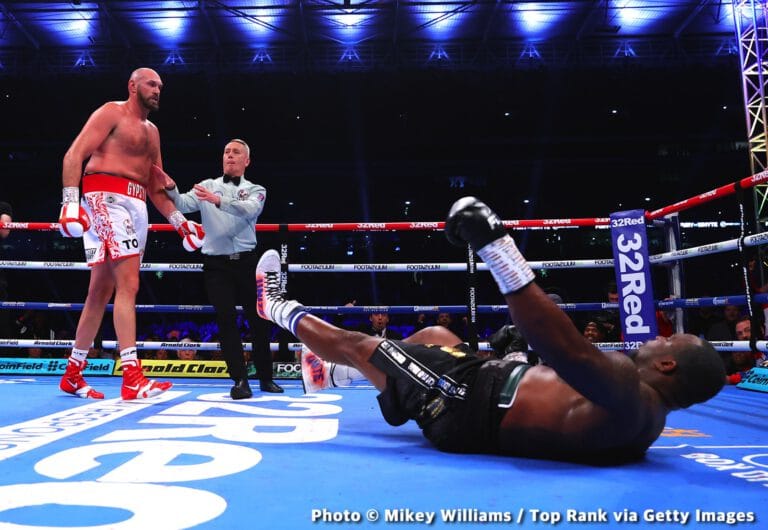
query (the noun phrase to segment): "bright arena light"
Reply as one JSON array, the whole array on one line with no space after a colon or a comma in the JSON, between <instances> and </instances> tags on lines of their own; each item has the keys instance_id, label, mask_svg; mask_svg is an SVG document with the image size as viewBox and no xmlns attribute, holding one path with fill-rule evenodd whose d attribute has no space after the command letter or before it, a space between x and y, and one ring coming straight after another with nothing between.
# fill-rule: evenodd
<instances>
[{"instance_id":1,"label":"bright arena light","mask_svg":"<svg viewBox=\"0 0 768 530\"><path fill-rule=\"evenodd\" d=\"M546 33L551 31L553 27L567 12L562 9L553 7L552 4L534 3L515 4L510 13L513 20L516 24L518 29L523 32L528 36L542 36Z\"/></svg>"},{"instance_id":2,"label":"bright arena light","mask_svg":"<svg viewBox=\"0 0 768 530\"><path fill-rule=\"evenodd\" d=\"M620 26L623 33L641 30L645 30L663 18L670 9L668 6L657 7L652 3L641 3L641 5L635 0L618 0L613 3L614 23Z\"/></svg>"},{"instance_id":3,"label":"bright arena light","mask_svg":"<svg viewBox=\"0 0 768 530\"><path fill-rule=\"evenodd\" d=\"M188 21L184 14L184 2L161 2L161 8L168 10L166 11L161 10L148 12L145 17L138 19L139 23L146 27L166 43L177 43L184 34Z\"/></svg>"},{"instance_id":4,"label":"bright arena light","mask_svg":"<svg viewBox=\"0 0 768 530\"><path fill-rule=\"evenodd\" d=\"M328 24L328 28L333 36L340 41L347 43L355 43L365 39L370 31L374 31L375 21L375 15L364 10L358 9L346 9L336 13L328 15L325 18Z\"/></svg>"},{"instance_id":5,"label":"bright arena light","mask_svg":"<svg viewBox=\"0 0 768 530\"><path fill-rule=\"evenodd\" d=\"M279 26L279 9L250 10L245 17L233 17L230 22L234 29L250 38L255 38L263 41L267 37L274 34Z\"/></svg>"},{"instance_id":6,"label":"bright arena light","mask_svg":"<svg viewBox=\"0 0 768 530\"><path fill-rule=\"evenodd\" d=\"M430 38L439 39L451 38L451 34L459 30L461 26L472 13L471 8L467 9L460 9L458 4L451 4L435 3L418 6L414 6L413 16L416 23L421 27L421 31L426 32Z\"/></svg>"}]
</instances>

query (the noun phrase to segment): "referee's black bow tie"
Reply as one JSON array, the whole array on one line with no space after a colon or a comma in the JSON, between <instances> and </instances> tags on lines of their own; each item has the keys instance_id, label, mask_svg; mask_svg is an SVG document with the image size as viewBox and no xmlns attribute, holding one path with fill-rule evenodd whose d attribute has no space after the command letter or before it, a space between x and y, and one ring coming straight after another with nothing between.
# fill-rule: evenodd
<instances>
[{"instance_id":1,"label":"referee's black bow tie","mask_svg":"<svg viewBox=\"0 0 768 530\"><path fill-rule=\"evenodd\" d=\"M232 177L230 176L225 174L224 176L223 174L223 182L226 183L231 182L236 186L238 186L240 182L241 177Z\"/></svg>"}]
</instances>

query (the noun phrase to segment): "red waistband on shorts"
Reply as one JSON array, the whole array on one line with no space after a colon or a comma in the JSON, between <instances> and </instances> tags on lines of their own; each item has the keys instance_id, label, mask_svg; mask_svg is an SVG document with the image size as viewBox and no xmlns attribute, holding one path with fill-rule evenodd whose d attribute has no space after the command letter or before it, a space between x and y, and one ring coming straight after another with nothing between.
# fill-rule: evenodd
<instances>
[{"instance_id":1,"label":"red waistband on shorts","mask_svg":"<svg viewBox=\"0 0 768 530\"><path fill-rule=\"evenodd\" d=\"M82 181L82 190L83 194L91 192L106 192L120 194L130 197L146 201L146 188L141 184L129 178L113 175L98 173L84 175Z\"/></svg>"}]
</instances>

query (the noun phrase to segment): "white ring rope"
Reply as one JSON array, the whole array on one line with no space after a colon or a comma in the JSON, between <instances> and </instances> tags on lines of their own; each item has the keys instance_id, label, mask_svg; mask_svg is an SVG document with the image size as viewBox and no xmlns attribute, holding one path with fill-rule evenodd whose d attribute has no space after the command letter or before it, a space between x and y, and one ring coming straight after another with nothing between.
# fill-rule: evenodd
<instances>
[{"instance_id":1,"label":"white ring rope","mask_svg":"<svg viewBox=\"0 0 768 530\"><path fill-rule=\"evenodd\" d=\"M466 305L439 305L435 306L419 305L395 305L391 306L375 305L369 306L365 305L357 306L324 305L320 306L306 306L309 312L316 314L360 314L383 313L401 314L422 313L460 313L466 309ZM680 298L655 301L655 306L660 309L689 308L746 304L746 295L732 295L712 297ZM171 313L214 313L213 305L163 304L135 304L136 313L160 312ZM0 301L0 309L64 310L82 311L84 303L40 302ZM607 302L582 302L578 303L558 303L557 305L566 312L575 311L591 311L611 309L618 310L620 304ZM478 305L477 310L482 313L506 313L508 309L505 303L493 305ZM768 303L768 294L758 294L753 297L754 302ZM113 311L113 303L106 306L107 311ZM237 311L243 311L242 306L236 306Z\"/></svg>"},{"instance_id":2,"label":"white ring rope","mask_svg":"<svg viewBox=\"0 0 768 530\"><path fill-rule=\"evenodd\" d=\"M220 350L220 343L214 342L176 342L136 341L136 349L197 350ZM16 347L63 348L70 348L74 346L74 340L21 339L0 339L0 348ZM750 351L750 341L709 341L717 351ZM623 342L602 342L593 344L599 349L605 351L622 350L625 346ZM756 342L756 347L759 351L768 352L768 341L762 340ZM117 341L109 340L102 342L102 348L107 349L117 348ZM303 343L287 343L288 351L300 351ZM493 350L488 342L481 342L477 345L481 351ZM279 351L279 343L270 343L270 349L274 352ZM243 343L243 347L247 352L252 350L251 343Z\"/></svg>"},{"instance_id":3,"label":"white ring rope","mask_svg":"<svg viewBox=\"0 0 768 530\"><path fill-rule=\"evenodd\" d=\"M288 264L288 272L307 272L467 272L467 263L414 263L394 264ZM649 260L655 264L736 250L739 238L729 240L652 255ZM85 262L32 261L22 260L0 260L0 269L59 270L90 270ZM567 269L606 268L613 267L614 262L612 258L595 259L531 261L527 263L534 269ZM203 267L202 263L143 263L140 271L157 272L167 272L171 271L194 272L202 271ZM744 237L744 246L757 246L768 242L768 231ZM477 270L488 271L488 266L483 263L477 263Z\"/></svg>"},{"instance_id":4,"label":"white ring rope","mask_svg":"<svg viewBox=\"0 0 768 530\"><path fill-rule=\"evenodd\" d=\"M288 272L433 272L437 271L446 272L466 272L467 267L466 263L410 263L406 264L289 264ZM85 262L63 262L12 260L0 260L0 269L57 270L90 270ZM613 267L613 259L594 259L592 260L565 260L529 262L533 269L551 268L580 268ZM171 271L194 272L201 272L204 266L200 263L143 263L140 270L144 272L167 272ZM479 263L477 269L482 270L488 270L486 263Z\"/></svg>"},{"instance_id":5,"label":"white ring rope","mask_svg":"<svg viewBox=\"0 0 768 530\"><path fill-rule=\"evenodd\" d=\"M136 341L136 345L137 349L156 349L179 350L191 349L198 350L219 350L221 347L219 342L192 342L152 341ZM9 347L28 347L51 348L70 348L74 346L75 340L21 339L0 339L0 348ZM101 346L105 349L113 349L118 347L117 341L113 340L103 340ZM287 343L288 350L295 351L301 350L302 343ZM279 343L270 343L270 350L274 352L279 351ZM252 351L252 347L250 343L243 343L244 350Z\"/></svg>"}]
</instances>

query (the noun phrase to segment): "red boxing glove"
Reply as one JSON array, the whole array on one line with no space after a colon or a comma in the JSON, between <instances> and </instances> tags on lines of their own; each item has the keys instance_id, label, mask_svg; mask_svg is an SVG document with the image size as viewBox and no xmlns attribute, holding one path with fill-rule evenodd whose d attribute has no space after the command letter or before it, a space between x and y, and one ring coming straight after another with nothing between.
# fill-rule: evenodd
<instances>
[{"instance_id":1,"label":"red boxing glove","mask_svg":"<svg viewBox=\"0 0 768 530\"><path fill-rule=\"evenodd\" d=\"M90 227L90 219L85 211L79 203L79 193L77 188L72 187L68 187L63 189L63 201L59 219L61 234L65 237L81 237Z\"/></svg>"},{"instance_id":2,"label":"red boxing glove","mask_svg":"<svg viewBox=\"0 0 768 530\"><path fill-rule=\"evenodd\" d=\"M185 250L192 252L197 250L202 247L205 235L204 229L201 224L187 220L181 212L175 210L169 215L168 220L176 230L178 234L182 237Z\"/></svg>"},{"instance_id":3,"label":"red boxing glove","mask_svg":"<svg viewBox=\"0 0 768 530\"><path fill-rule=\"evenodd\" d=\"M201 224L186 220L176 230L183 239L183 246L188 252L193 252L201 248L203 244L205 233Z\"/></svg>"}]
</instances>

